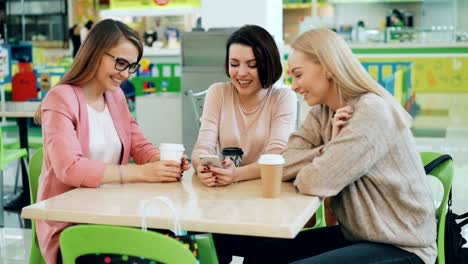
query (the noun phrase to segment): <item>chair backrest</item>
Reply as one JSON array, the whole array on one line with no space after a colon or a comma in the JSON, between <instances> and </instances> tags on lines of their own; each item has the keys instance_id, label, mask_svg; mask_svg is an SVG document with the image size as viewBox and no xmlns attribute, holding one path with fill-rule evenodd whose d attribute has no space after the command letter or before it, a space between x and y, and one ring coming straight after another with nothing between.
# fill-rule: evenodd
<instances>
[{"instance_id":1,"label":"chair backrest","mask_svg":"<svg viewBox=\"0 0 468 264\"><path fill-rule=\"evenodd\" d=\"M441 182L443 186L444 192L443 198L439 206L436 211L436 216L438 221L437 226L437 241L438 253L437 264L445 264L445 223L447 211L447 206L452 185L453 177L454 174L453 161L449 159L443 162L439 165L429 174L437 178ZM429 163L442 155L441 153L431 152L421 152L421 158L424 166L428 165Z\"/></svg>"},{"instance_id":2,"label":"chair backrest","mask_svg":"<svg viewBox=\"0 0 468 264\"><path fill-rule=\"evenodd\" d=\"M30 196L31 204L35 203L37 198L37 193L39 178L41 172L43 159L43 148L39 148L32 156L29 163L29 182Z\"/></svg>"},{"instance_id":3,"label":"chair backrest","mask_svg":"<svg viewBox=\"0 0 468 264\"><path fill-rule=\"evenodd\" d=\"M196 263L196 259L189 249L184 246L181 242L167 236L151 231L145 231L136 228L112 226L92 225L77 225L65 229L60 236L60 246L62 258L64 264L74 264L77 257L84 255L97 253L104 254L120 254L128 256L142 257L164 263Z\"/></svg>"},{"instance_id":4,"label":"chair backrest","mask_svg":"<svg viewBox=\"0 0 468 264\"><path fill-rule=\"evenodd\" d=\"M197 93L195 93L191 90L187 91L186 94L190 99L191 101L194 112L196 119L196 123L198 127L199 128L200 128L201 122L200 120L203 112L203 108L206 95L208 91L208 89Z\"/></svg>"},{"instance_id":5,"label":"chair backrest","mask_svg":"<svg viewBox=\"0 0 468 264\"><path fill-rule=\"evenodd\" d=\"M35 153L32 156L29 163L29 182L30 198L31 204L35 203L37 198L37 193L39 177L41 173L43 158L43 147L37 149ZM37 241L35 220L32 220L32 234L31 247L29 259L29 264L44 264L46 263L40 251L38 241Z\"/></svg>"}]
</instances>

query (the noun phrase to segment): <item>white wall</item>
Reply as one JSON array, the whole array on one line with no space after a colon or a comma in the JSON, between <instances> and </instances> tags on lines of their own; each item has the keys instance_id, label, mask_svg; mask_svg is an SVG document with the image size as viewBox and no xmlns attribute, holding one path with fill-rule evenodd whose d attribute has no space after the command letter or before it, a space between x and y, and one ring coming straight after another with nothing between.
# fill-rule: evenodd
<instances>
[{"instance_id":1,"label":"white wall","mask_svg":"<svg viewBox=\"0 0 468 264\"><path fill-rule=\"evenodd\" d=\"M441 1L428 2L424 2L422 6L422 27L426 28L430 28L433 26L456 26L457 22L458 13L457 8L457 1L453 0L449 1L448 0L440 2Z\"/></svg>"},{"instance_id":2,"label":"white wall","mask_svg":"<svg viewBox=\"0 0 468 264\"><path fill-rule=\"evenodd\" d=\"M378 28L381 23L385 21L387 11L393 9L404 9L413 12L414 24L417 27L430 28L433 26L454 26L458 24L463 28L468 29L468 16L462 14L468 14L468 0L429 0L421 3L359 3L335 4L336 24L337 26L345 24L355 25L358 20L363 20L368 28Z\"/></svg>"},{"instance_id":3,"label":"white wall","mask_svg":"<svg viewBox=\"0 0 468 264\"><path fill-rule=\"evenodd\" d=\"M268 30L270 34L272 34L277 42L281 42L283 34L282 0L238 0L234 1L206 0L202 0L201 16L204 29L226 27L239 27L248 24L253 24L261 26Z\"/></svg>"},{"instance_id":4,"label":"white wall","mask_svg":"<svg viewBox=\"0 0 468 264\"><path fill-rule=\"evenodd\" d=\"M457 24L457 28L458 30L468 32L468 1L466 0L458 0L458 15L457 20L458 18Z\"/></svg>"}]
</instances>

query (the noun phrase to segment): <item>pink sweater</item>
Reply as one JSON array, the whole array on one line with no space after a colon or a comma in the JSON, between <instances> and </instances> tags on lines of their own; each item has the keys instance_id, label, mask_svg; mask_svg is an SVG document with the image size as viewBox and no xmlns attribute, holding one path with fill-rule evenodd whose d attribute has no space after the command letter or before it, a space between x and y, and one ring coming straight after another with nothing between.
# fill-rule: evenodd
<instances>
[{"instance_id":1,"label":"pink sweater","mask_svg":"<svg viewBox=\"0 0 468 264\"><path fill-rule=\"evenodd\" d=\"M230 82L224 83L215 83L210 87L205 100L204 107L198 139L192 155L192 159L197 159L201 155L217 155L224 147L241 147L244 153L242 164L247 165L256 162L261 154L273 152L280 153L286 146L289 135L294 131L296 122L297 110L297 98L294 92L288 89L271 88L267 95L258 108L250 112L244 111L239 103L239 98L234 87L232 87ZM220 149L216 149L218 145Z\"/></svg>"},{"instance_id":2,"label":"pink sweater","mask_svg":"<svg viewBox=\"0 0 468 264\"><path fill-rule=\"evenodd\" d=\"M82 88L68 85L58 85L49 92L42 104L42 126L44 145L44 157L38 192L38 202L50 198L79 187L89 187L94 188L99 187L106 165L99 161L90 160L88 116L85 97ZM105 92L105 99L116 129L122 144L121 164L126 164L131 156L138 165L148 162L158 151L143 135L128 109L123 91L119 90L114 92ZM61 231L72 223L45 221L37 221L37 235L42 254L48 264L55 264L59 246L59 235Z\"/></svg>"}]
</instances>

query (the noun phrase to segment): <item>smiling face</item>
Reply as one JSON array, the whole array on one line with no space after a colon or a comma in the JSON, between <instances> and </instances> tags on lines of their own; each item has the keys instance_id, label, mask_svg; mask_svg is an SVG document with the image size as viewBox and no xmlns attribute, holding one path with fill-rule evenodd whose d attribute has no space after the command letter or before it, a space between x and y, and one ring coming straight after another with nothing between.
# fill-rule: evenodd
<instances>
[{"instance_id":1,"label":"smiling face","mask_svg":"<svg viewBox=\"0 0 468 264\"><path fill-rule=\"evenodd\" d=\"M113 91L120 88L121 83L129 78L131 74L129 73L128 68L122 71L117 70L115 66L116 64L116 59L113 57L117 57L125 60L130 63L136 63L138 56L138 50L136 46L126 39L122 39L117 45L106 51L107 54L104 54L102 58L97 72L95 76L95 81L98 87L99 87L105 91L108 90ZM123 62L119 58L118 62Z\"/></svg>"},{"instance_id":2,"label":"smiling face","mask_svg":"<svg viewBox=\"0 0 468 264\"><path fill-rule=\"evenodd\" d=\"M293 49L289 56L288 62L288 66L291 72L293 81L292 84L292 89L299 92L302 95L309 106L320 104L326 104L330 97L333 93L332 88L332 81L327 76L325 68L309 59L304 53Z\"/></svg>"},{"instance_id":3,"label":"smiling face","mask_svg":"<svg viewBox=\"0 0 468 264\"><path fill-rule=\"evenodd\" d=\"M229 48L229 74L231 81L234 85L240 95L249 95L254 94L261 89L261 85L258 72L257 63L255 56L251 47L245 45L234 43Z\"/></svg>"}]
</instances>

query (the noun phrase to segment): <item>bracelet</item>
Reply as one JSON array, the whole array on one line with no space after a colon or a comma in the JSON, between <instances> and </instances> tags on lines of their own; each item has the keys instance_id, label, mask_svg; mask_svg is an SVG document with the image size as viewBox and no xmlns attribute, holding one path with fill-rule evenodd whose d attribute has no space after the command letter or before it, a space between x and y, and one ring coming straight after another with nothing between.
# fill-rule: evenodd
<instances>
[{"instance_id":1,"label":"bracelet","mask_svg":"<svg viewBox=\"0 0 468 264\"><path fill-rule=\"evenodd\" d=\"M123 176L122 172L121 167L122 166L118 165L117 164L119 173L120 184L123 185Z\"/></svg>"}]
</instances>

